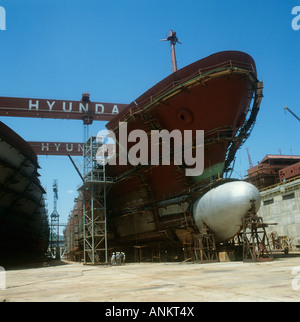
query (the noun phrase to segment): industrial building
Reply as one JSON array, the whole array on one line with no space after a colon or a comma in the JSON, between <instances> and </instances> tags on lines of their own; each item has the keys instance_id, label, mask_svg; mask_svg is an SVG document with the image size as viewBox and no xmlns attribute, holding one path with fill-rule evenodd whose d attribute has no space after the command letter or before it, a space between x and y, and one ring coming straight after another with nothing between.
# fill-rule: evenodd
<instances>
[{"instance_id":1,"label":"industrial building","mask_svg":"<svg viewBox=\"0 0 300 322\"><path fill-rule=\"evenodd\" d=\"M284 180L300 175L300 156L288 155L276 155L268 154L254 167L250 162L250 167L248 170L248 176L246 180L254 185L259 189L263 189L281 182Z\"/></svg>"},{"instance_id":2,"label":"industrial building","mask_svg":"<svg viewBox=\"0 0 300 322\"><path fill-rule=\"evenodd\" d=\"M267 230L274 249L287 247L291 250L299 250L300 246L300 176L298 175L282 181L281 182L263 189L260 192L262 199L261 206L258 215L263 218L264 222L271 223L275 223L275 225L270 225ZM294 169L294 167L288 167L288 169Z\"/></svg>"},{"instance_id":3,"label":"industrial building","mask_svg":"<svg viewBox=\"0 0 300 322\"><path fill-rule=\"evenodd\" d=\"M251 183L259 189L261 197L261 206L258 215L261 216L266 223L271 223L266 229L268 233L273 249L278 249L289 248L289 250L299 250L300 244L300 205L299 201L300 195L300 156L290 155L276 155L268 154L254 167L248 153L250 166L248 170L248 177L244 180Z\"/></svg>"}]
</instances>

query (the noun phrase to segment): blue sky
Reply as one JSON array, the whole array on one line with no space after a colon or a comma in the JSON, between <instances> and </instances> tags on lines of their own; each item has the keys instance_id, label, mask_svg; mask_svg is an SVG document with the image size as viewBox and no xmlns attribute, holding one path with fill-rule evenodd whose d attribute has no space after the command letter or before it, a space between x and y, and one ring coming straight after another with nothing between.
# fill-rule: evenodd
<instances>
[{"instance_id":1,"label":"blue sky","mask_svg":"<svg viewBox=\"0 0 300 322\"><path fill-rule=\"evenodd\" d=\"M92 101L106 102L129 103L172 72L168 43L157 42L168 34L170 29L175 30L182 44L176 47L178 66L180 68L216 52L224 50L241 50L251 55L257 63L258 78L264 82L264 96L255 127L249 139L237 154L234 177L240 178L245 175L249 166L246 147L248 147L254 165L267 154L287 154L300 155L300 123L290 114L285 114L282 108L286 105L300 116L300 81L300 31L293 30L291 24L294 17L291 13L293 8L300 5L300 0L183 0L106 0L0 0L0 5L6 9L7 31L0 31L0 96L79 100L83 92L90 91ZM41 182L46 187L50 214L53 209L52 182L58 178L59 199L58 208L62 222L66 222L81 180L67 157L39 157ZM8 125L26 140L49 141L83 141L83 126L81 121L6 118L0 117L1 121ZM90 134L95 134L105 126L105 122L95 122L90 129ZM80 168L83 162L81 158L73 158Z\"/></svg>"}]
</instances>

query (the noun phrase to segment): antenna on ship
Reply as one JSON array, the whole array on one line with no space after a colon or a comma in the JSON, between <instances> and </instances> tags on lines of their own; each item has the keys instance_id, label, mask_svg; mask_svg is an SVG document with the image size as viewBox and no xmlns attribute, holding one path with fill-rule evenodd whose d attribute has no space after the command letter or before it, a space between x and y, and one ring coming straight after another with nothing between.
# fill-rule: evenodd
<instances>
[{"instance_id":1,"label":"antenna on ship","mask_svg":"<svg viewBox=\"0 0 300 322\"><path fill-rule=\"evenodd\" d=\"M175 51L175 47L176 43L177 43L181 44L178 39L176 35L176 32L172 30L170 30L170 32L169 36L165 39L158 40L161 41L170 41L171 47L172 66L172 71L175 72L177 71L177 64Z\"/></svg>"}]
</instances>

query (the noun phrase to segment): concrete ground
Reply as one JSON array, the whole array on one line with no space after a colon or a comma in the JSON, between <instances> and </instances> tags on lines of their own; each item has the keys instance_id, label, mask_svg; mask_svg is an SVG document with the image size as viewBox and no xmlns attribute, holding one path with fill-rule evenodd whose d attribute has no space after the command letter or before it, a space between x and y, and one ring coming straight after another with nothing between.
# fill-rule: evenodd
<instances>
[{"instance_id":1,"label":"concrete ground","mask_svg":"<svg viewBox=\"0 0 300 322\"><path fill-rule=\"evenodd\" d=\"M289 301L300 302L300 253L296 255L281 256L270 262L259 263L223 262L206 264L180 263L151 263L129 264L122 266L93 266L76 263L60 262L52 262L50 266L22 267L6 270L6 290L0 290L0 301L13 302L61 302L84 301L113 302L194 302L227 301L259 301L266 302Z\"/></svg>"}]
</instances>

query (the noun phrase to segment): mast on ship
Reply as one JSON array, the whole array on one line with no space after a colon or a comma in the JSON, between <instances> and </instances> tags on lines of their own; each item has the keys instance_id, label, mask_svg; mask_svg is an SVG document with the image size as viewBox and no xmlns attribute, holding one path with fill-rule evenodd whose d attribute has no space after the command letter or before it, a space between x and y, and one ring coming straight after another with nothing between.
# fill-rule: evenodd
<instances>
[{"instance_id":1,"label":"mast on ship","mask_svg":"<svg viewBox=\"0 0 300 322\"><path fill-rule=\"evenodd\" d=\"M159 40L160 41L170 41L171 46L171 50L172 66L172 71L175 72L177 71L177 62L176 58L175 47L176 43L182 44L178 41L177 35L176 37L176 32L172 30L170 30L170 32L169 36L165 39Z\"/></svg>"}]
</instances>

